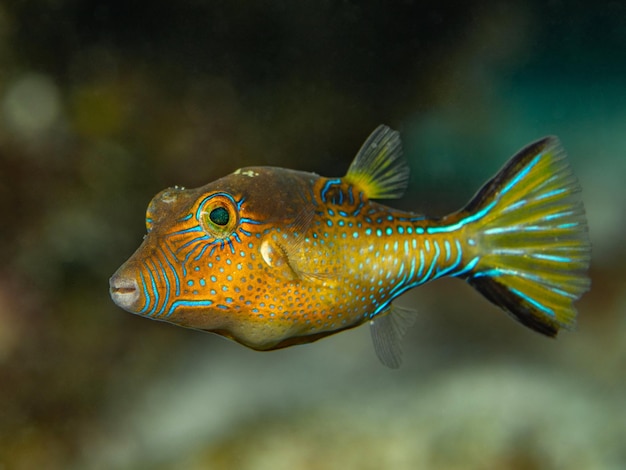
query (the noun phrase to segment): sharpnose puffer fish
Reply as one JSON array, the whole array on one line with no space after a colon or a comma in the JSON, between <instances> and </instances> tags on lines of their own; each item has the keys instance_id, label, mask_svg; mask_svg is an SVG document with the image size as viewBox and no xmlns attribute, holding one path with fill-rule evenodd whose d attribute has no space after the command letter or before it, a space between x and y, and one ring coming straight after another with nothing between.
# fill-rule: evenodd
<instances>
[{"instance_id":1,"label":"sharpnose puffer fish","mask_svg":"<svg viewBox=\"0 0 626 470\"><path fill-rule=\"evenodd\" d=\"M400 340L413 319L413 312L393 305L394 298L419 285L445 276L463 279L522 324L546 336L555 336L560 329L572 329L577 318L574 303L589 287L590 240L578 182L556 137L546 137L527 146L513 156L497 174L484 185L464 208L445 217L434 218L394 209L373 200L399 198L407 188L409 169L402 155L399 133L381 124L366 140L344 177L328 178L311 173L271 167L246 167L197 189L169 188L156 195L146 211L147 234L139 248L110 279L110 293L115 304L129 312L186 327L216 333L256 350L273 350L316 340L369 322L376 354L387 367L399 367L401 357Z\"/></svg>"}]
</instances>

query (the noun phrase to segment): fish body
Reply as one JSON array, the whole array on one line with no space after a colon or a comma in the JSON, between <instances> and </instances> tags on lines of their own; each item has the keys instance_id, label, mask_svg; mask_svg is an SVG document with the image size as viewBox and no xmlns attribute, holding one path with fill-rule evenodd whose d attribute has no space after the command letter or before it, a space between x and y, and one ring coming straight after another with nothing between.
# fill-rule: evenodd
<instances>
[{"instance_id":1,"label":"fish body","mask_svg":"<svg viewBox=\"0 0 626 470\"><path fill-rule=\"evenodd\" d=\"M110 292L115 303L130 312L182 326L217 333L256 350L271 350L308 342L369 322L377 355L387 366L398 367L401 354L399 341L412 320L412 312L393 306L393 300L410 289L443 276L463 278L520 322L549 337L574 326L576 314L573 304L589 287L590 246L579 185L556 138L545 138L522 149L489 181L462 210L438 219L391 208L373 200L400 197L408 184L408 168L402 157L399 133L380 125L364 144L344 178L327 178L311 173L271 167L246 167L198 189L169 188L157 195L149 205L146 216L147 234L140 248L110 279Z\"/></svg>"}]
</instances>

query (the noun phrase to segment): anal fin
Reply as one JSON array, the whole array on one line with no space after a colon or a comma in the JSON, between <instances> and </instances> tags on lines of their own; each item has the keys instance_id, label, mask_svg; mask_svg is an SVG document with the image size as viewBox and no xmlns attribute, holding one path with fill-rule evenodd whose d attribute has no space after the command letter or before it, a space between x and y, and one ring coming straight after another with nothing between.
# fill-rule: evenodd
<instances>
[{"instance_id":1,"label":"anal fin","mask_svg":"<svg viewBox=\"0 0 626 470\"><path fill-rule=\"evenodd\" d=\"M411 309L398 306L392 304L386 311L378 315L370 321L370 330L375 351L380 361L386 366L393 369L397 369L400 365L402 360L402 352L401 341L409 327L414 324L416 317L416 311Z\"/></svg>"}]
</instances>

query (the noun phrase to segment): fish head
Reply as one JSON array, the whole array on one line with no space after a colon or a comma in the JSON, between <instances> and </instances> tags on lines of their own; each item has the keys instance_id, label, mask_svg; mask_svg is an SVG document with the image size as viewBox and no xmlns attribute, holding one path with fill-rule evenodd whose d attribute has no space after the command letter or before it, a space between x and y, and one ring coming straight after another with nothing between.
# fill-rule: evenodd
<instances>
[{"instance_id":1,"label":"fish head","mask_svg":"<svg viewBox=\"0 0 626 470\"><path fill-rule=\"evenodd\" d=\"M147 233L141 245L110 279L110 291L113 301L120 307L132 313L186 327L214 332L256 349L268 349L290 334L288 322L267 322L268 308L279 290L294 275L278 236L292 239L299 236L310 217L315 210L308 195L318 176L314 174L269 167L251 167L242 169L202 187L194 189L169 188L156 195L148 206L146 217Z\"/></svg>"}]
</instances>

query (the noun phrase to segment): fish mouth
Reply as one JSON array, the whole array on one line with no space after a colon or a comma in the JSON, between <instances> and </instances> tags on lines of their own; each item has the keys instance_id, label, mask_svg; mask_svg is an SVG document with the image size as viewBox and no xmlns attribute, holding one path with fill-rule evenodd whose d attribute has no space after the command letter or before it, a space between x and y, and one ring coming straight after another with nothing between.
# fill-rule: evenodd
<instances>
[{"instance_id":1,"label":"fish mouth","mask_svg":"<svg viewBox=\"0 0 626 470\"><path fill-rule=\"evenodd\" d=\"M137 282L133 279L124 277L114 273L109 282L110 286L109 291L112 299L116 305L128 311L132 310L131 308L136 302L139 297L139 291Z\"/></svg>"}]
</instances>

